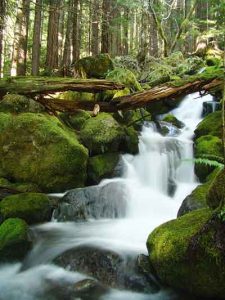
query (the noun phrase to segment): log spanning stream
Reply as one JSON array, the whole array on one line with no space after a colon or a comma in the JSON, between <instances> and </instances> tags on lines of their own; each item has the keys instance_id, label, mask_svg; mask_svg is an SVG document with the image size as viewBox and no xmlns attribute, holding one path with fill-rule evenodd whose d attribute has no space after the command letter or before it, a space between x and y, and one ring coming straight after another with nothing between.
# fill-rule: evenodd
<instances>
[{"instance_id":1,"label":"log spanning stream","mask_svg":"<svg viewBox=\"0 0 225 300\"><path fill-rule=\"evenodd\" d=\"M25 300L84 299L117 300L131 299L140 300L158 300L177 299L173 292L162 289L153 289L151 293L132 291L128 288L118 288L116 284L99 296L86 295L86 298L60 296L61 291L89 276L82 274L86 270L85 266L79 268L78 273L71 257L84 253L92 259L92 255L98 251L95 257L103 255L116 257L116 261L125 261L137 257L140 253L147 254L146 241L149 233L156 227L166 221L175 218L182 201L198 184L194 175L193 152L193 146L192 139L194 130L201 119L203 101L211 100L211 96L206 96L196 100L197 94L193 94L184 98L180 106L171 112L186 125L179 133L174 127L169 127L169 132L166 137L158 133L154 124L145 124L141 133L139 143L139 154L135 156L129 155L122 155L123 177L103 181L100 185L89 190L71 191L65 197L65 201L54 215L60 222L53 221L49 223L33 227L32 231L36 242L33 249L23 263L4 265L0 267L0 299L9 300L21 299ZM85 204L87 196L91 206L83 212L89 220L83 222L71 222L75 217L76 197L80 195ZM112 278L106 279L108 264L102 276L108 282L113 282L115 276L111 273ZM100 276L101 269L96 276ZM64 257L65 252L70 254ZM127 276L121 276L122 280ZM55 258L60 256L59 260Z\"/></svg>"}]
</instances>

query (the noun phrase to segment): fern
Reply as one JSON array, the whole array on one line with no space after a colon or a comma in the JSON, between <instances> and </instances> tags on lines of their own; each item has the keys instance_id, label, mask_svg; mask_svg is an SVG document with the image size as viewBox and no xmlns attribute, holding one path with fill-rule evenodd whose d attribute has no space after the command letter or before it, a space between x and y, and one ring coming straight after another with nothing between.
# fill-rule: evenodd
<instances>
[{"instance_id":1,"label":"fern","mask_svg":"<svg viewBox=\"0 0 225 300\"><path fill-rule=\"evenodd\" d=\"M190 159L186 159L183 161L193 162L197 164L201 164L211 167L217 167L215 168L223 169L224 167L224 163L220 162L216 161L218 160L212 160L207 158L203 158L203 157L201 158Z\"/></svg>"}]
</instances>

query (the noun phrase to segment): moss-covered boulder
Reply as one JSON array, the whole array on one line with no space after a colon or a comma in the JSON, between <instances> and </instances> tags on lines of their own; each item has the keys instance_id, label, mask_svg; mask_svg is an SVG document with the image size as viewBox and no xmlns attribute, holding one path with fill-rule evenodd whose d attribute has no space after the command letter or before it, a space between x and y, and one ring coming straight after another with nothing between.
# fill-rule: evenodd
<instances>
[{"instance_id":1,"label":"moss-covered boulder","mask_svg":"<svg viewBox=\"0 0 225 300\"><path fill-rule=\"evenodd\" d=\"M2 222L9 218L20 218L24 220L29 224L33 224L38 223L49 221L51 218L52 209L49 198L45 194L37 193L19 193L21 194L12 195L5 198L0 202L0 221Z\"/></svg>"},{"instance_id":2,"label":"moss-covered boulder","mask_svg":"<svg viewBox=\"0 0 225 300\"><path fill-rule=\"evenodd\" d=\"M141 91L143 90L140 84L137 80L133 72L129 70L122 68L115 68L115 69L108 73L106 77L107 80L110 80L123 84L131 90L134 91Z\"/></svg>"},{"instance_id":3,"label":"moss-covered boulder","mask_svg":"<svg viewBox=\"0 0 225 300\"><path fill-rule=\"evenodd\" d=\"M184 127L184 123L179 120L173 115L171 114L169 114L165 116L162 121L170 123L178 128L182 128Z\"/></svg>"},{"instance_id":4,"label":"moss-covered boulder","mask_svg":"<svg viewBox=\"0 0 225 300\"><path fill-rule=\"evenodd\" d=\"M208 206L214 209L225 204L225 171L224 169L220 171L212 183L210 187L206 197Z\"/></svg>"},{"instance_id":5,"label":"moss-covered boulder","mask_svg":"<svg viewBox=\"0 0 225 300\"><path fill-rule=\"evenodd\" d=\"M42 105L35 101L24 96L16 94L6 94L0 102L0 112L9 112L13 113L30 112L40 112L44 111L44 107Z\"/></svg>"},{"instance_id":6,"label":"moss-covered boulder","mask_svg":"<svg viewBox=\"0 0 225 300\"><path fill-rule=\"evenodd\" d=\"M149 237L147 243L150 261L158 277L163 283L175 288L180 289L195 295L202 297L216 299L224 299L225 289L224 283L225 277L225 260L223 251L224 243L224 238L222 234L225 228L225 224L212 218L210 209L200 209L185 215L175 220L165 223L154 230Z\"/></svg>"},{"instance_id":7,"label":"moss-covered boulder","mask_svg":"<svg viewBox=\"0 0 225 300\"><path fill-rule=\"evenodd\" d=\"M183 201L181 206L179 209L178 213L178 217L179 217L188 213L192 211L197 210L202 208L206 208L208 207L207 198L208 193L210 189L212 183L217 175L218 175L219 169L217 168L208 176L205 183L198 186L193 190L191 194L186 197Z\"/></svg>"},{"instance_id":8,"label":"moss-covered boulder","mask_svg":"<svg viewBox=\"0 0 225 300\"><path fill-rule=\"evenodd\" d=\"M220 162L223 160L223 150L222 141L219 137L210 135L204 135L206 136L202 136L195 140L194 147L195 158L203 158L212 160ZM196 163L195 166L195 172L201 182L205 182L206 178L212 171L215 167L201 163Z\"/></svg>"},{"instance_id":9,"label":"moss-covered boulder","mask_svg":"<svg viewBox=\"0 0 225 300\"><path fill-rule=\"evenodd\" d=\"M0 225L0 261L3 262L14 260L18 260L23 259L26 254L30 248L31 244L29 240L28 227L28 226L25 221L22 220L18 218L11 218L9 219L8 219Z\"/></svg>"},{"instance_id":10,"label":"moss-covered boulder","mask_svg":"<svg viewBox=\"0 0 225 300\"><path fill-rule=\"evenodd\" d=\"M68 91L61 93L60 98L65 100L76 101L83 102L81 101L86 101L91 102L95 101L95 95L94 93L82 92L71 91Z\"/></svg>"},{"instance_id":11,"label":"moss-covered boulder","mask_svg":"<svg viewBox=\"0 0 225 300\"><path fill-rule=\"evenodd\" d=\"M85 123L83 127L80 132L80 136L81 140L85 146L89 149L91 155L103 154L108 152L112 153L117 152L124 152L137 153L138 149L138 139L137 132L132 128L127 128L120 125L110 114L106 113L100 113L97 117L88 119Z\"/></svg>"},{"instance_id":12,"label":"moss-covered boulder","mask_svg":"<svg viewBox=\"0 0 225 300\"><path fill-rule=\"evenodd\" d=\"M119 154L117 153L107 153L105 154L99 155L92 157L89 158L88 165L88 182L92 184L97 184L104 178L110 178L114 176L114 171L119 161Z\"/></svg>"},{"instance_id":13,"label":"moss-covered boulder","mask_svg":"<svg viewBox=\"0 0 225 300\"><path fill-rule=\"evenodd\" d=\"M198 125L195 131L195 137L197 138L205 135L209 135L216 136L220 138L222 137L222 124L221 111L217 111L215 112L210 114L203 119Z\"/></svg>"},{"instance_id":14,"label":"moss-covered boulder","mask_svg":"<svg viewBox=\"0 0 225 300\"><path fill-rule=\"evenodd\" d=\"M75 69L79 75L83 78L97 78L102 79L100 78L105 78L106 74L114 68L112 60L108 54L100 54L94 57L86 57L81 59L77 61L75 65Z\"/></svg>"},{"instance_id":15,"label":"moss-covered boulder","mask_svg":"<svg viewBox=\"0 0 225 300\"><path fill-rule=\"evenodd\" d=\"M32 183L37 185L43 192L57 192L76 187L83 186L86 179L86 167L88 155L88 151L79 143L75 134L64 126L54 117L42 114L23 113L18 115L10 116L0 112L0 164L1 176L14 182L27 183Z\"/></svg>"},{"instance_id":16,"label":"moss-covered boulder","mask_svg":"<svg viewBox=\"0 0 225 300\"><path fill-rule=\"evenodd\" d=\"M67 126L74 128L74 129L80 131L87 119L91 118L91 114L88 112L83 110L79 110L73 113L62 113L60 116L60 117Z\"/></svg>"},{"instance_id":17,"label":"moss-covered boulder","mask_svg":"<svg viewBox=\"0 0 225 300\"><path fill-rule=\"evenodd\" d=\"M40 192L40 190L36 184L28 183L19 183L21 182L13 183L8 180L8 179L0 177L0 186L1 188L5 188L15 190L19 192Z\"/></svg>"}]
</instances>

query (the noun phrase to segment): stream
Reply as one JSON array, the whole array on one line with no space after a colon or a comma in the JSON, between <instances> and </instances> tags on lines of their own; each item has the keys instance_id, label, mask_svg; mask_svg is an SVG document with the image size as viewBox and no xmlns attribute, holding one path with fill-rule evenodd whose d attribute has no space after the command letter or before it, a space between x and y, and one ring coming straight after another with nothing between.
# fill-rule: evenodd
<instances>
[{"instance_id":1,"label":"stream","mask_svg":"<svg viewBox=\"0 0 225 300\"><path fill-rule=\"evenodd\" d=\"M69 192L67 204L62 204L61 209L55 214L52 222L32 227L32 234L35 240L35 245L23 263L8 264L0 266L0 299L9 300L21 299L26 300L83 299L79 297L69 298L60 295L60 291L71 285L88 277L70 267L55 263L55 258L70 249L83 249L87 247L115 253L124 261L128 258L135 258L141 253L147 255L146 242L149 233L155 228L166 221L176 218L179 207L184 199L198 184L197 180L194 174L193 151L193 144L192 139L194 130L201 119L203 102L213 100L209 95L200 98L199 94L195 93L184 98L179 107L171 112L186 125L179 132L172 126L168 126L168 133L165 137L159 134L154 123L146 123L143 127L139 140L139 154L134 156L126 154L122 156L123 176L119 178L103 180L98 187L92 188L89 198L92 193L97 193L96 199L103 199L104 208L97 200L85 214L89 217L86 222L72 222L74 208L73 199L74 191ZM94 299L91 294L84 299L117 300L158 300L181 299L172 291L161 288L150 293L144 293L113 287ZM67 222L57 222L55 218L62 220Z\"/></svg>"}]
</instances>

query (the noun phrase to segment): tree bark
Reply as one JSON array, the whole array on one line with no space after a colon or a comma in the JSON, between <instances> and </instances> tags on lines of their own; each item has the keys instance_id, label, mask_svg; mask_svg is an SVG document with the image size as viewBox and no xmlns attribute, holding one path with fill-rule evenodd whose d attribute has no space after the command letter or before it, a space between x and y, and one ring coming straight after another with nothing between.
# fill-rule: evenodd
<instances>
[{"instance_id":1,"label":"tree bark","mask_svg":"<svg viewBox=\"0 0 225 300\"><path fill-rule=\"evenodd\" d=\"M2 0L0 4L0 78L4 76L2 76L3 74L3 33L4 27L5 11L5 0Z\"/></svg>"},{"instance_id":2,"label":"tree bark","mask_svg":"<svg viewBox=\"0 0 225 300\"><path fill-rule=\"evenodd\" d=\"M68 5L68 12L66 28L66 35L65 39L63 55L62 66L64 71L64 75L67 75L70 64L71 65L72 43L72 38L73 20L72 21L73 13L73 0L69 0Z\"/></svg>"},{"instance_id":3,"label":"tree bark","mask_svg":"<svg viewBox=\"0 0 225 300\"><path fill-rule=\"evenodd\" d=\"M61 0L50 0L49 11L48 33L47 41L47 45L46 66L46 71L50 73L53 69L58 68L58 38L59 26L60 6Z\"/></svg>"},{"instance_id":4,"label":"tree bark","mask_svg":"<svg viewBox=\"0 0 225 300\"><path fill-rule=\"evenodd\" d=\"M99 0L93 0L92 5L92 28L91 45L91 49L92 55L96 55L99 54L99 11L100 9Z\"/></svg>"},{"instance_id":5,"label":"tree bark","mask_svg":"<svg viewBox=\"0 0 225 300\"><path fill-rule=\"evenodd\" d=\"M33 33L33 37L32 56L32 75L36 76L37 75L39 74L40 55L41 43L41 26L42 6L42 0L36 0L35 9L34 29Z\"/></svg>"},{"instance_id":6,"label":"tree bark","mask_svg":"<svg viewBox=\"0 0 225 300\"><path fill-rule=\"evenodd\" d=\"M110 16L110 12L111 0L103 0L102 7L102 28L101 45L102 43L101 52L104 53L109 53L110 45L110 28L109 24Z\"/></svg>"}]
</instances>

